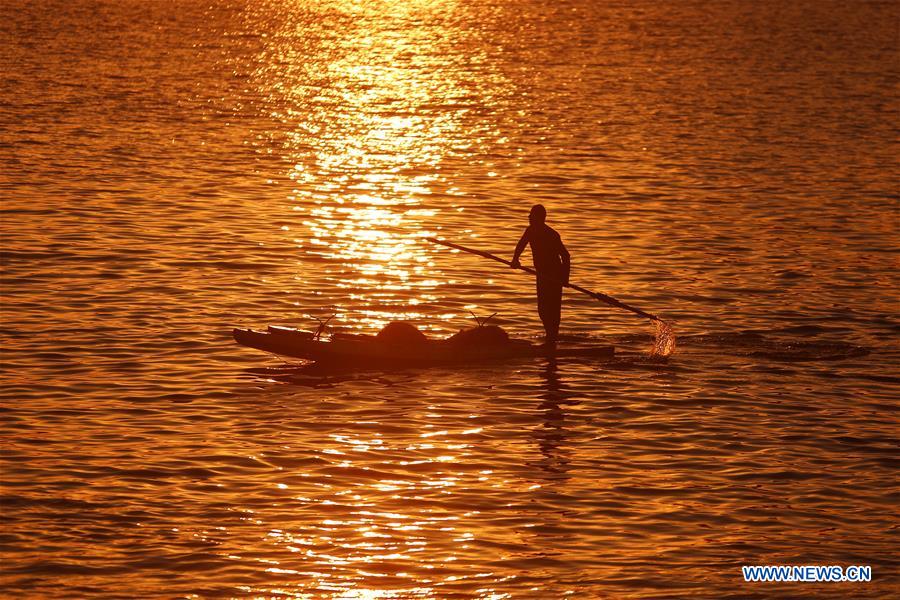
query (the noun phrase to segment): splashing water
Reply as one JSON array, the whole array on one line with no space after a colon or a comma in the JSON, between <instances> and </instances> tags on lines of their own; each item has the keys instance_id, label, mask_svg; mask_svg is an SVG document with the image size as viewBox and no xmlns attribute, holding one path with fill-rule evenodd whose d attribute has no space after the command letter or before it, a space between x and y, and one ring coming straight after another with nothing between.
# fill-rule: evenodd
<instances>
[{"instance_id":1,"label":"splashing water","mask_svg":"<svg viewBox=\"0 0 900 600\"><path fill-rule=\"evenodd\" d=\"M654 320L655 332L654 344L649 356L656 358L666 358L673 354L676 347L676 338L672 326L667 322L660 320Z\"/></svg>"}]
</instances>

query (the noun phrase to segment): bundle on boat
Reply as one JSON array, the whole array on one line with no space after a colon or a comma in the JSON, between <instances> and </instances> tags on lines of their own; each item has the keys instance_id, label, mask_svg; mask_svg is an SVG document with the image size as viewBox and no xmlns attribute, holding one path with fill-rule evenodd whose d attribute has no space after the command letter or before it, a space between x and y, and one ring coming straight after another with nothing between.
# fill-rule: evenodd
<instances>
[{"instance_id":1,"label":"bundle on boat","mask_svg":"<svg viewBox=\"0 0 900 600\"><path fill-rule=\"evenodd\" d=\"M609 360L615 354L612 346L547 347L524 340L511 339L505 330L496 325L483 325L463 330L445 339L431 339L409 322L391 322L375 336L357 334L335 333L328 339L322 339L313 332L290 328L271 326L264 332L245 329L235 329L232 334L238 344L284 357L305 359L322 364L343 367L386 367L431 366L508 360L544 356L578 356Z\"/></svg>"}]
</instances>

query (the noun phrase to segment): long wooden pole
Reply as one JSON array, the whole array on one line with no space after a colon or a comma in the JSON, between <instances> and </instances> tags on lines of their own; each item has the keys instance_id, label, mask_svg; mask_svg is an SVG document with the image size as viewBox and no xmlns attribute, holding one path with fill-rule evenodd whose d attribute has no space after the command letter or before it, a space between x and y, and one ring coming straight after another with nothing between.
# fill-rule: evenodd
<instances>
[{"instance_id":1,"label":"long wooden pole","mask_svg":"<svg viewBox=\"0 0 900 600\"><path fill-rule=\"evenodd\" d=\"M608 295L599 292L595 292L574 284L566 284L565 287L578 291L609 305L627 310L642 317L655 321L662 322L661 318L620 301ZM499 262L512 267L512 262L490 253L475 249L437 238L431 237L425 237L427 241L452 248ZM519 265L518 269L536 276L535 269Z\"/></svg>"}]
</instances>

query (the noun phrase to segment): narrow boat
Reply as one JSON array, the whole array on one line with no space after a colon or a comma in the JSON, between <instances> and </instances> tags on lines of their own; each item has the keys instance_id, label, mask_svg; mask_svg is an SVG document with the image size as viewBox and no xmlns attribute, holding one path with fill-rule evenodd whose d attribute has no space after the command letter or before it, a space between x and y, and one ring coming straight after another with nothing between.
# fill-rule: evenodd
<instances>
[{"instance_id":1,"label":"narrow boat","mask_svg":"<svg viewBox=\"0 0 900 600\"><path fill-rule=\"evenodd\" d=\"M615 351L613 346L567 346L563 344L555 347L534 344L525 340L510 340L503 330L495 326L482 326L462 331L444 340L428 339L412 326L404 323L391 323L376 336L335 333L326 341L311 331L271 326L264 332L247 329L233 329L233 337L238 344L284 357L304 359L324 365L338 367L376 367L383 368L436 366L545 357L551 358L576 357L604 360L613 358Z\"/></svg>"}]
</instances>

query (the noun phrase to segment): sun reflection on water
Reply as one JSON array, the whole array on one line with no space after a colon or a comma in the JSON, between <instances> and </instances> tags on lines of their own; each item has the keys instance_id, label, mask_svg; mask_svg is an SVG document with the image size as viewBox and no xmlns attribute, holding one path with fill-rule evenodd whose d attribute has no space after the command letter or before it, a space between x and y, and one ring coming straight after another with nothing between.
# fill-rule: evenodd
<instances>
[{"instance_id":1,"label":"sun reflection on water","mask_svg":"<svg viewBox=\"0 0 900 600\"><path fill-rule=\"evenodd\" d=\"M269 113L286 127L282 150L294 185L289 199L302 220L302 231L291 231L300 254L299 269L316 271L329 284L323 289L341 326L372 331L393 320L412 320L425 329L441 329L440 321L457 317L457 313L431 314L412 308L436 300L435 289L445 283L434 277L430 251L416 239L432 232L444 211L462 211L452 203L434 202L437 194L452 198L455 193L440 169L445 157L499 133L462 127L463 118L474 107L491 106L507 86L495 76L482 72L477 97L468 73L487 58L481 55L465 56L454 50L456 41L433 16L452 14L456 2L364 3L349 1L326 2L312 9L304 3L279 7L282 31L269 37L264 60L255 75L267 92ZM322 18L336 18L342 26L327 37L307 39L302 35L308 11L320 11ZM449 61L460 68L447 68Z\"/></svg>"},{"instance_id":2,"label":"sun reflection on water","mask_svg":"<svg viewBox=\"0 0 900 600\"><path fill-rule=\"evenodd\" d=\"M417 10L452 11L455 2L424 2L401 3L332 2L328 9L354 17L327 39L304 40L288 14L283 32L268 43L268 60L256 75L268 87L271 114L289 129L282 148L293 186L289 198L293 219L279 233L291 240L299 252L298 277L313 269L340 325L370 332L394 320L412 320L422 329L442 329L442 323L459 318L458 309L441 308L441 287L458 283L436 272L431 250L418 239L435 233L451 219L465 219L464 209L453 200L462 193L441 170L446 156L481 144L481 136L497 137L496 131L474 131L461 125L467 112L492 105L506 83L494 80L477 92L458 75L466 69L445 69L448 55L469 67L486 58L452 50L457 40L418 15ZM449 569L464 557L479 533L459 526L460 519L474 514L466 508L456 512L434 501L436 497L452 499L473 478L481 483L493 476L491 470L470 474L455 467L473 450L465 440L482 432L481 426L459 431L426 427L413 438L389 444L380 432L362 436L331 434L319 454L325 467L313 475L299 472L302 490L291 497L316 519L302 530L286 531L274 523L264 539L287 549L299 560L266 566L267 573L296 576L298 589L265 590L286 595L345 598L438 597L439 586L463 584L458 572ZM308 64L304 44L321 44L314 54L321 62ZM390 61L390 53L413 53L418 60ZM486 585L478 593L483 597L496 597ZM370 28L365 13L379 12ZM438 537L444 542L440 551L432 543ZM488 580L492 573L480 573L475 578ZM468 302L465 310L478 310L477 304ZM285 482L288 493L296 485Z\"/></svg>"},{"instance_id":3,"label":"sun reflection on water","mask_svg":"<svg viewBox=\"0 0 900 600\"><path fill-rule=\"evenodd\" d=\"M493 597L491 588L484 586L494 574L486 571L462 578L454 565L465 561L480 533L467 525L482 512L472 507L460 507L458 511L434 501L436 495L450 497L470 476L481 482L493 475L493 471L481 469L476 473L459 472L455 465L466 462L473 448L469 440L485 431L481 426L458 430L429 426L405 440L391 441L380 432L327 434L328 443L320 452L335 485L324 486L320 495L294 495L296 510L309 511L313 519L301 529L289 530L278 526L266 528L265 543L278 545L297 559L276 561L257 557L233 557L237 560L257 561L268 575L297 577L297 588L282 583L278 588L243 588L249 592L301 597L363 598L404 597L435 598L445 596L450 586L483 581L479 597ZM424 408L432 418L440 419L443 408L435 405ZM377 429L379 421L364 421ZM508 481L497 481L497 485L509 485ZM281 490L292 486L280 483ZM375 466L373 455L380 455ZM438 535L442 543L433 544ZM408 477L393 475L408 472Z\"/></svg>"}]
</instances>

